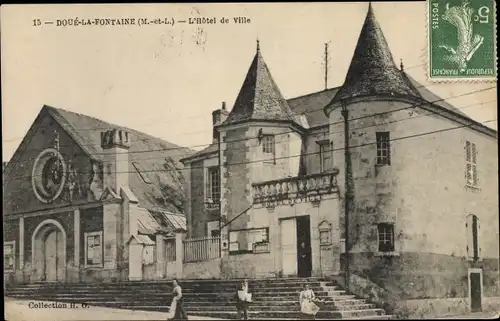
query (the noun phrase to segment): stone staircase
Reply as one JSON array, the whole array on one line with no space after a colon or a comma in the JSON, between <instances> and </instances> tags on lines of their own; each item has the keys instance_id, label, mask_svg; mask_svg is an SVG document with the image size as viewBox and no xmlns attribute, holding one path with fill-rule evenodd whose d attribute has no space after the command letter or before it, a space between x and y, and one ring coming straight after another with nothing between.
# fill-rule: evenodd
<instances>
[{"instance_id":1,"label":"stone staircase","mask_svg":"<svg viewBox=\"0 0 500 321\"><path fill-rule=\"evenodd\" d=\"M253 296L253 302L249 309L249 319L267 319L285 320L300 319L299 294L305 284L309 285L319 299L325 300L318 305L321 307L315 319L390 319L391 317L374 305L345 292L334 282L316 278L277 278L271 279L249 280L249 291ZM171 283L166 281L136 281L132 282L100 283L90 284L37 283L5 289L5 296L20 299L32 299L61 302L85 303L90 305L126 309L157 311L168 311L171 301ZM189 315L205 316L223 319L237 319L234 296L241 280L179 280L182 287L186 310Z\"/></svg>"}]
</instances>

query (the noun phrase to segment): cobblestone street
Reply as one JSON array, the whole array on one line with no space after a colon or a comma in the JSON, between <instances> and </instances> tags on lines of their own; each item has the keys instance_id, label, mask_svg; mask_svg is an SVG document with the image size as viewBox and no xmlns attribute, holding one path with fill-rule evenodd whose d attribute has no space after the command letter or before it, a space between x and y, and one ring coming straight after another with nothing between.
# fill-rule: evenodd
<instances>
[{"instance_id":1,"label":"cobblestone street","mask_svg":"<svg viewBox=\"0 0 500 321\"><path fill-rule=\"evenodd\" d=\"M101 320L167 320L168 313L157 312L139 311L116 309L96 307L91 306L82 308L81 304L76 304L75 307L61 308L44 307L38 308L33 307L36 305L41 305L45 303L52 305L52 302L32 300L14 300L9 298L5 298L5 321L68 321L72 320L85 321L90 320L94 321ZM189 316L189 320L216 320L216 319L205 317Z\"/></svg>"}]
</instances>

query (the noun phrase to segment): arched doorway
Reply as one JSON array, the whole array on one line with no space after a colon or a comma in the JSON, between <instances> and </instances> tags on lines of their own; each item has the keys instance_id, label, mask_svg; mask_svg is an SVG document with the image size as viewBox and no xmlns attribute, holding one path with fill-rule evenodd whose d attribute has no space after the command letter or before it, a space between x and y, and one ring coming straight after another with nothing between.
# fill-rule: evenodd
<instances>
[{"instance_id":1,"label":"arched doorway","mask_svg":"<svg viewBox=\"0 0 500 321\"><path fill-rule=\"evenodd\" d=\"M66 275L66 234L64 229L60 223L52 219L48 219L39 224L35 230L32 237L32 265L34 268L34 276L35 280L40 281L54 282L59 281L65 281Z\"/></svg>"}]
</instances>

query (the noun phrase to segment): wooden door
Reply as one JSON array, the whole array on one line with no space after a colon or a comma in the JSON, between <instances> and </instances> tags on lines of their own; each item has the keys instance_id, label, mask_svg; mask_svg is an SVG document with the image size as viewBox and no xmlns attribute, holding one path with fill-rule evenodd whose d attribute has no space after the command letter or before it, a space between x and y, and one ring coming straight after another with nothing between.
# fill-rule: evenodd
<instances>
[{"instance_id":1,"label":"wooden door","mask_svg":"<svg viewBox=\"0 0 500 321\"><path fill-rule=\"evenodd\" d=\"M471 312L481 312L482 310L482 295L481 290L482 286L481 281L481 273L477 272L471 272L470 275L470 306Z\"/></svg>"},{"instance_id":2,"label":"wooden door","mask_svg":"<svg viewBox=\"0 0 500 321\"><path fill-rule=\"evenodd\" d=\"M58 234L56 229L48 234L45 240L44 245L44 271L45 281L57 281L58 275Z\"/></svg>"},{"instance_id":3,"label":"wooden door","mask_svg":"<svg viewBox=\"0 0 500 321\"><path fill-rule=\"evenodd\" d=\"M297 218L297 224L296 228L297 238L297 247L298 277L310 277L312 270L312 261L311 240L310 223L309 216L304 216Z\"/></svg>"},{"instance_id":4,"label":"wooden door","mask_svg":"<svg viewBox=\"0 0 500 321\"><path fill-rule=\"evenodd\" d=\"M142 244L138 244L135 242L131 242L129 246L129 280L142 280L142 273L143 275L142 268L143 267L142 260L142 252L143 248Z\"/></svg>"},{"instance_id":5,"label":"wooden door","mask_svg":"<svg viewBox=\"0 0 500 321\"><path fill-rule=\"evenodd\" d=\"M297 275L297 248L296 219L287 219L281 221L281 227L280 231L281 239L282 266L282 271L284 276L288 276Z\"/></svg>"}]
</instances>

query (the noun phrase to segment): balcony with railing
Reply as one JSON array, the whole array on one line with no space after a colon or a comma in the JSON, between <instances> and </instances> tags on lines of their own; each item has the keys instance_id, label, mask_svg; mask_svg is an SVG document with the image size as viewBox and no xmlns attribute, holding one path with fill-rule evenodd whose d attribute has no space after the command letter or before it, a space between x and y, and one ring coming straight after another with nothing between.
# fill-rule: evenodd
<instances>
[{"instance_id":1,"label":"balcony with railing","mask_svg":"<svg viewBox=\"0 0 500 321\"><path fill-rule=\"evenodd\" d=\"M339 172L337 168L332 171L318 174L312 174L256 183L253 184L253 201L257 204L262 203L268 205L295 202L296 200L303 201L320 201L323 195L331 194L338 191L337 177Z\"/></svg>"}]
</instances>

